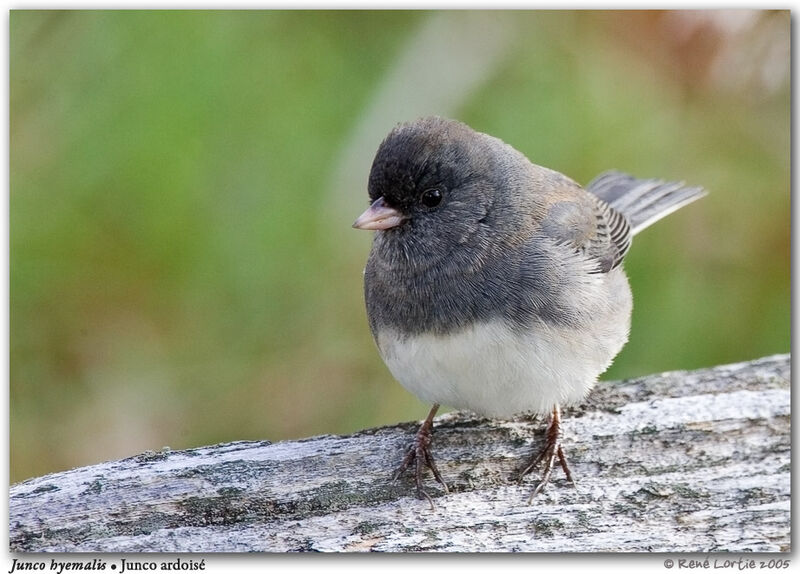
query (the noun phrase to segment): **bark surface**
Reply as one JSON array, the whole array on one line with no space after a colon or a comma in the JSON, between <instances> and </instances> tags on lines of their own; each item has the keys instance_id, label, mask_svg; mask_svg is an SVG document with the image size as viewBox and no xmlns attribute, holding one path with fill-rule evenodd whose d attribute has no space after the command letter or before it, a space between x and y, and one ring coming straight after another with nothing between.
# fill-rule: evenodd
<instances>
[{"instance_id":1,"label":"bark surface","mask_svg":"<svg viewBox=\"0 0 800 574\"><path fill-rule=\"evenodd\" d=\"M433 449L439 469L451 490L447 497L429 475L425 481L437 507L416 498L410 474L394 482L389 479L417 428L418 422L367 430L348 436L321 436L291 442L237 442L182 451L152 453L35 478L10 487L10 545L12 551L179 551L213 552L268 551L515 551L560 552L628 551L687 552L790 551L790 355L782 355L692 372L669 372L626 381L600 383L582 406L563 412L564 446L578 488L569 486L558 468L550 485L527 505L538 478L530 475L519 485L515 477L543 442L544 420L489 421L461 411L436 418Z\"/></svg>"}]
</instances>

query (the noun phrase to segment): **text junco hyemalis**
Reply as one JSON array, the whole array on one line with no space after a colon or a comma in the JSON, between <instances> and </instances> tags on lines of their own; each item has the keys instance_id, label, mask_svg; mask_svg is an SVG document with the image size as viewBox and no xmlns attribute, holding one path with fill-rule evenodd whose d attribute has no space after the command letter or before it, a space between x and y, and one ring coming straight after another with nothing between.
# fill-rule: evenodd
<instances>
[{"instance_id":1,"label":"text junco hyemalis","mask_svg":"<svg viewBox=\"0 0 800 574\"><path fill-rule=\"evenodd\" d=\"M399 383L433 406L395 476L414 463L417 493L431 500L422 486L422 472L427 465L447 492L430 450L433 417L441 403L491 417L505 417L526 411L551 414L545 447L522 472L523 476L544 462L542 477L531 498L548 483L556 458L572 482L560 439L560 406L579 402L627 342L632 304L631 292L621 264L634 235L657 220L706 194L701 188L654 180L643 180L618 172L606 172L584 188L560 173L532 164L525 156L501 140L475 131L460 122L431 116L395 127L380 145L370 172L368 188L371 205L354 223L354 228L377 231L365 270L365 296L370 328L383 359Z\"/></svg>"}]
</instances>

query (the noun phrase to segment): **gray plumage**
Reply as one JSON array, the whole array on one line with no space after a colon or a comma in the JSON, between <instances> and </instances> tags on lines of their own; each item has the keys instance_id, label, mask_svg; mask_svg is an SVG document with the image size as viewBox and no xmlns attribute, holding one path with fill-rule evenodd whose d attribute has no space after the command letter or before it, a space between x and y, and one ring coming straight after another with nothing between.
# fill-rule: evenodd
<instances>
[{"instance_id":1,"label":"gray plumage","mask_svg":"<svg viewBox=\"0 0 800 574\"><path fill-rule=\"evenodd\" d=\"M628 174L616 171L609 171L600 175L587 185L587 190L597 196L615 210L623 214L629 223L633 236L662 218L707 194L701 187L688 187L682 182L668 182L656 179L638 179Z\"/></svg>"},{"instance_id":2,"label":"gray plumage","mask_svg":"<svg viewBox=\"0 0 800 574\"><path fill-rule=\"evenodd\" d=\"M617 172L604 173L584 189L565 175L534 164L502 140L475 131L461 123L440 118L425 118L396 127L379 146L369 177L369 196L373 205L355 225L377 230L365 271L365 296L370 326L383 356L399 381L424 399L493 415L548 408L580 399L625 344L630 323L631 293L621 266L634 234L665 215L704 195L702 189L654 180L642 180ZM498 363L502 372L484 373L516 381L496 387L509 398L488 397L477 381L458 381L464 374L451 358L438 356L454 337L478 346L474 355L493 358L484 334L470 338L469 334L488 325L509 345L519 349ZM526 369L549 371L531 374L530 388L522 389ZM431 382L422 380L429 370Z\"/></svg>"}]
</instances>

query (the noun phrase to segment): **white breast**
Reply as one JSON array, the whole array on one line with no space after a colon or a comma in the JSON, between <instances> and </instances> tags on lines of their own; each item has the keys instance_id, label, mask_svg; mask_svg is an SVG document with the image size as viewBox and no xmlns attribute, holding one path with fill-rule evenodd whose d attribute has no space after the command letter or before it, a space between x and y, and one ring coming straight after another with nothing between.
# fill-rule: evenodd
<instances>
[{"instance_id":1,"label":"white breast","mask_svg":"<svg viewBox=\"0 0 800 574\"><path fill-rule=\"evenodd\" d=\"M403 386L423 400L472 411L488 417L505 417L524 411L548 413L555 404L566 405L580 401L592 387L600 374L606 370L627 341L631 307L630 293L622 273L621 295L612 305L604 304L597 314L597 319L591 326L576 330L566 327L553 327L542 322L524 333L516 332L501 320L474 325L457 333L443 336L428 333L405 338L391 330L381 330L377 336L377 343L384 360L393 375Z\"/></svg>"}]
</instances>

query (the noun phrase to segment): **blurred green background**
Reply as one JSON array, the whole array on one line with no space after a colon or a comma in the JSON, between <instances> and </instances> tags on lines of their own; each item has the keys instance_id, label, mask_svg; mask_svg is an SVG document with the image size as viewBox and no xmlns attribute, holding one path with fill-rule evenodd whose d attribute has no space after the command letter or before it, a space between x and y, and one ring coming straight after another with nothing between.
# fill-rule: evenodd
<instances>
[{"instance_id":1,"label":"blurred green background","mask_svg":"<svg viewBox=\"0 0 800 574\"><path fill-rule=\"evenodd\" d=\"M607 168L704 185L712 194L638 236L625 263L636 299L631 339L604 380L739 361L790 350L790 151L789 12L202 12L12 11L10 21L10 481L168 446L175 449L241 439L282 439L334 433L422 418L428 409L393 380L374 349L365 318L360 276L372 236L349 228L366 203L366 179L374 150L392 124L428 114L448 115L506 140L538 163L564 172L583 184Z\"/></svg>"}]
</instances>

